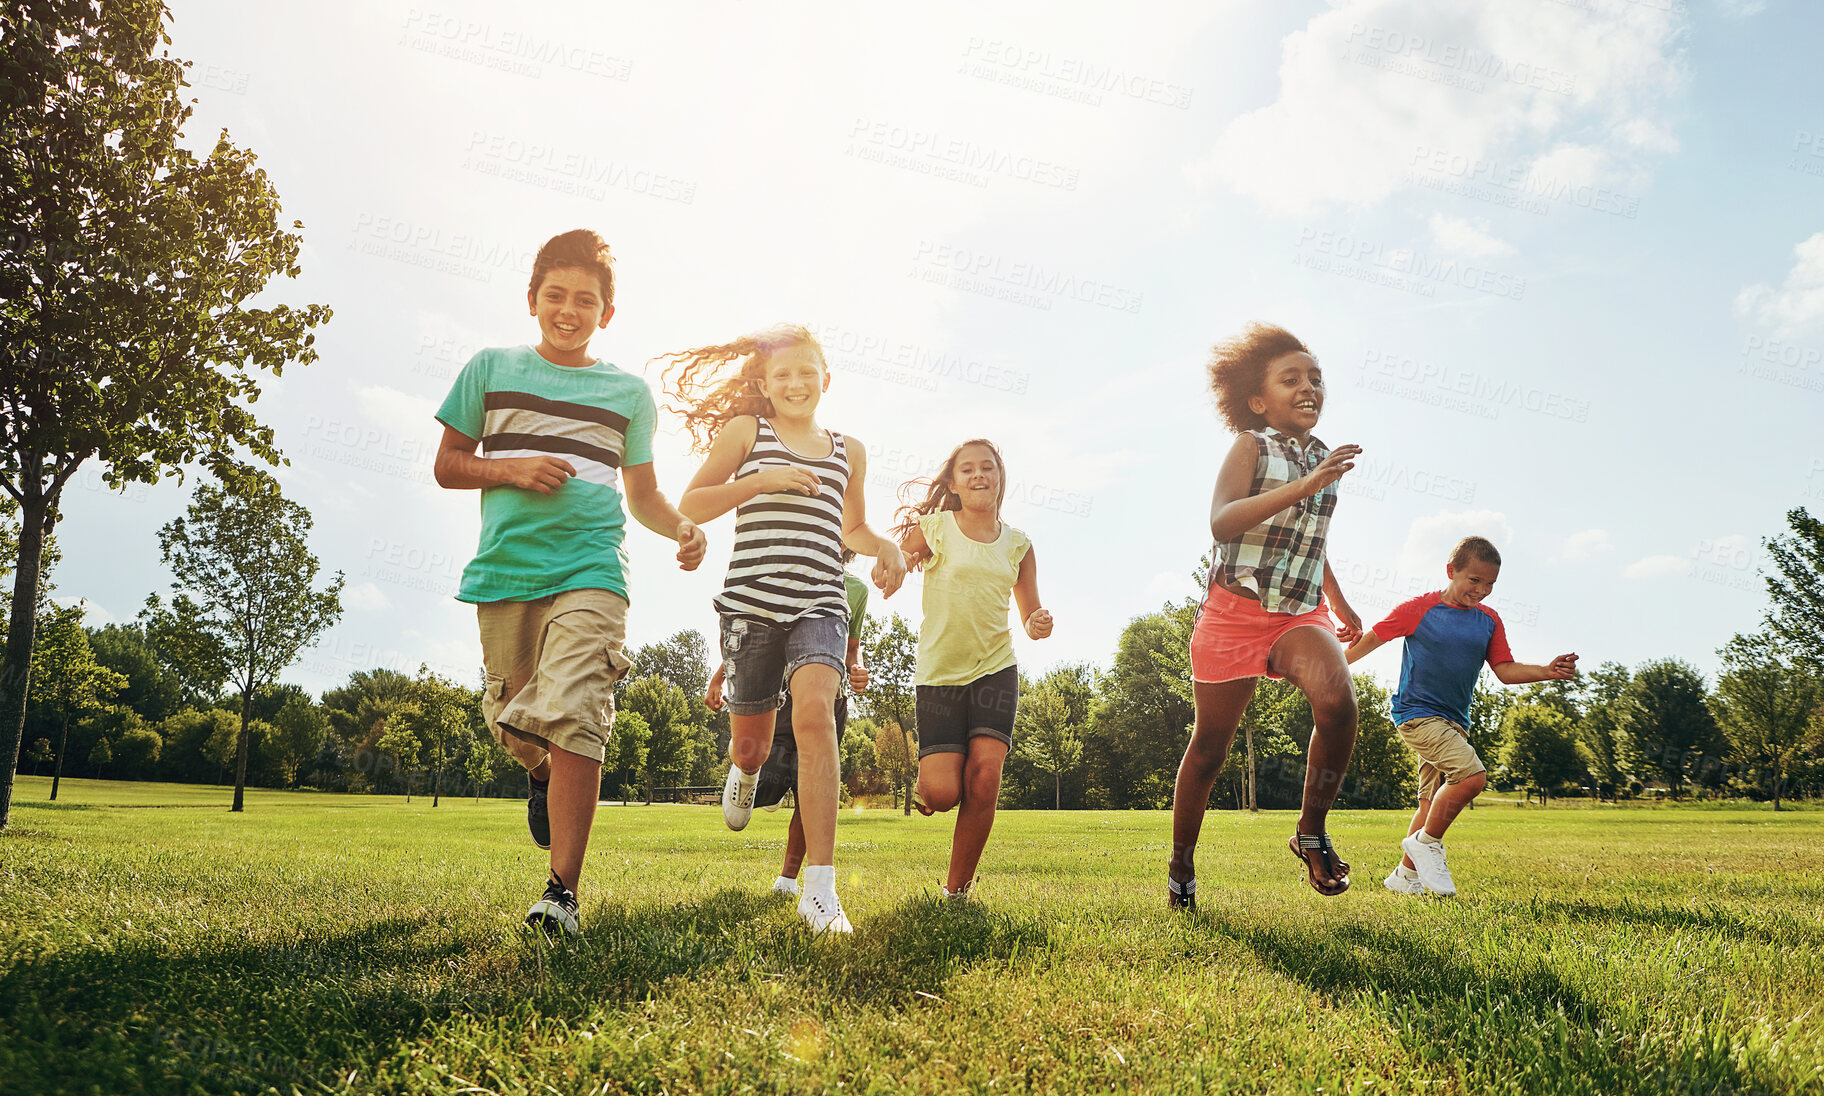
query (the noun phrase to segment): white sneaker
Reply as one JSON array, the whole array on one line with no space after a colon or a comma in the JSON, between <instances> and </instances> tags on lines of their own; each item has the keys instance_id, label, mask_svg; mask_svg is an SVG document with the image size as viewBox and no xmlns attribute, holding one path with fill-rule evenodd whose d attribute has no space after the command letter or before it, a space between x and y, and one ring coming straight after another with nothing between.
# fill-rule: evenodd
<instances>
[{"instance_id":1,"label":"white sneaker","mask_svg":"<svg viewBox=\"0 0 1824 1096\"><path fill-rule=\"evenodd\" d=\"M1419 874L1419 881L1427 891L1443 896L1456 895L1456 889L1446 862L1445 849L1441 843L1434 844L1421 841L1415 833L1402 839L1402 847L1405 853L1413 862Z\"/></svg>"},{"instance_id":2,"label":"white sneaker","mask_svg":"<svg viewBox=\"0 0 1824 1096\"><path fill-rule=\"evenodd\" d=\"M770 889L774 893L787 896L796 897L801 893L799 885L795 879L780 876L775 879Z\"/></svg>"},{"instance_id":3,"label":"white sneaker","mask_svg":"<svg viewBox=\"0 0 1824 1096\"><path fill-rule=\"evenodd\" d=\"M956 903L964 903L972 900L972 890L971 886L965 886L954 891L940 885L940 891L943 898Z\"/></svg>"},{"instance_id":4,"label":"white sneaker","mask_svg":"<svg viewBox=\"0 0 1824 1096\"><path fill-rule=\"evenodd\" d=\"M842 908L839 899L833 891L822 894L806 890L799 901L798 913L809 925L814 933L821 935L827 933L849 934L854 931Z\"/></svg>"},{"instance_id":5,"label":"white sneaker","mask_svg":"<svg viewBox=\"0 0 1824 1096\"><path fill-rule=\"evenodd\" d=\"M1416 876L1411 878L1404 876L1397 865L1383 883L1387 890L1403 894L1421 895L1425 893L1425 888Z\"/></svg>"},{"instance_id":6,"label":"white sneaker","mask_svg":"<svg viewBox=\"0 0 1824 1096\"><path fill-rule=\"evenodd\" d=\"M739 831L745 828L751 818L759 774L746 774L736 765L730 765L722 796L722 807L725 823L730 830Z\"/></svg>"}]
</instances>

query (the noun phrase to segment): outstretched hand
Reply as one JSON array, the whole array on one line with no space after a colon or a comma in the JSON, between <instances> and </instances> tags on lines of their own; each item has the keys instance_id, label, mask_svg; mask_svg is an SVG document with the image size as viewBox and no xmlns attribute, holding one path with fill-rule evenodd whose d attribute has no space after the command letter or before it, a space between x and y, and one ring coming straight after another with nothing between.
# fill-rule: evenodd
<instances>
[{"instance_id":1,"label":"outstretched hand","mask_svg":"<svg viewBox=\"0 0 1824 1096\"><path fill-rule=\"evenodd\" d=\"M1361 446L1350 444L1337 447L1310 473L1299 481L1306 497L1315 495L1353 469L1355 460L1363 451Z\"/></svg>"},{"instance_id":2,"label":"outstretched hand","mask_svg":"<svg viewBox=\"0 0 1824 1096\"><path fill-rule=\"evenodd\" d=\"M1579 656L1574 653L1560 655L1554 659L1547 668L1550 679L1559 680L1574 679L1577 675L1577 663Z\"/></svg>"}]
</instances>

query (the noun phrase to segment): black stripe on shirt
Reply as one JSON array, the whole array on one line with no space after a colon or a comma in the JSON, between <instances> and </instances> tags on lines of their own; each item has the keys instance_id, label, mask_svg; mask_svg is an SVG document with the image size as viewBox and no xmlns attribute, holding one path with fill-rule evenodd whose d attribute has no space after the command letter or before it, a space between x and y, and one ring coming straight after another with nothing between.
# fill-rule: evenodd
<instances>
[{"instance_id":1,"label":"black stripe on shirt","mask_svg":"<svg viewBox=\"0 0 1824 1096\"><path fill-rule=\"evenodd\" d=\"M617 469L621 462L621 455L610 450L574 439L549 435L508 433L487 435L482 441L482 448L486 453L501 450L532 450L556 453L565 453L597 461Z\"/></svg>"},{"instance_id":2,"label":"black stripe on shirt","mask_svg":"<svg viewBox=\"0 0 1824 1096\"><path fill-rule=\"evenodd\" d=\"M489 391L484 394L484 410L525 409L562 417L597 423L625 433L629 424L628 418L607 409L583 404L549 399L528 393L513 391Z\"/></svg>"}]
</instances>

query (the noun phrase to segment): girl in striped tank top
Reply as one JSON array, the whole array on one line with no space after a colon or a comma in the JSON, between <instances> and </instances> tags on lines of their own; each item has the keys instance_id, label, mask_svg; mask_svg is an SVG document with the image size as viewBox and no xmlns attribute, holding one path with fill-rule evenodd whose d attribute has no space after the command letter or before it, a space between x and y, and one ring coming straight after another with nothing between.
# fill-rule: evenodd
<instances>
[{"instance_id":1,"label":"girl in striped tank top","mask_svg":"<svg viewBox=\"0 0 1824 1096\"><path fill-rule=\"evenodd\" d=\"M815 931L852 931L835 892L833 859L840 767L833 709L846 671L848 611L841 559L843 547L877 558L872 580L889 597L905 579L905 561L895 544L871 530L865 520L866 451L859 440L820 427L815 412L830 379L821 349L806 328L784 325L727 343L669 355L665 385L705 461L678 504L698 524L736 510L735 542L725 583L713 602L719 615L725 703L731 715L730 766L722 798L725 821L732 830L743 829L751 816L758 773L772 746L775 716L787 684L793 697L793 729L799 753L798 809L805 833L804 887L798 910Z\"/></svg>"},{"instance_id":2,"label":"girl in striped tank top","mask_svg":"<svg viewBox=\"0 0 1824 1096\"><path fill-rule=\"evenodd\" d=\"M1174 789L1173 851L1168 867L1168 905L1195 909L1194 852L1212 788L1262 674L1288 679L1306 695L1314 718L1300 817L1288 847L1304 864L1310 886L1328 897L1349 889L1349 867L1336 852L1324 826L1352 753L1357 731L1356 699L1341 643L1361 638L1361 621L1348 604L1326 560L1328 525L1337 500L1337 481L1352 468L1361 447L1349 444L1331 450L1311 434L1325 403L1325 384L1316 360L1301 341L1280 327L1256 324L1215 347L1207 370L1224 423L1238 435L1216 478L1209 523L1217 550L1190 642L1195 722ZM1330 608L1344 620L1339 630Z\"/></svg>"}]
</instances>

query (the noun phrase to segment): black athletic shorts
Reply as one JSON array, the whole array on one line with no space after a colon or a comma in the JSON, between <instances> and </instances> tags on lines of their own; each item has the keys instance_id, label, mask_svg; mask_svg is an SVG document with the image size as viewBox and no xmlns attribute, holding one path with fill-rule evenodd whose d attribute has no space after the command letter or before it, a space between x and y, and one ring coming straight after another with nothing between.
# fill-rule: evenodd
<instances>
[{"instance_id":1,"label":"black athletic shorts","mask_svg":"<svg viewBox=\"0 0 1824 1096\"><path fill-rule=\"evenodd\" d=\"M960 686L916 685L916 715L920 758L936 753L966 753L968 740L974 736L986 735L999 739L1011 748L1019 688L1018 667L1009 667Z\"/></svg>"},{"instance_id":2,"label":"black athletic shorts","mask_svg":"<svg viewBox=\"0 0 1824 1096\"><path fill-rule=\"evenodd\" d=\"M792 698L788 689L782 708L778 708L772 750L758 775L754 806L760 808L779 803L788 791L796 791L798 778L798 753L792 725ZM837 739L839 745L846 729L848 713L848 698L845 693L836 698L834 711Z\"/></svg>"}]
</instances>

